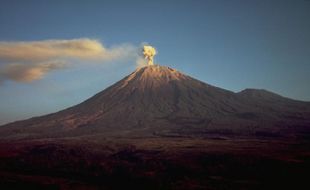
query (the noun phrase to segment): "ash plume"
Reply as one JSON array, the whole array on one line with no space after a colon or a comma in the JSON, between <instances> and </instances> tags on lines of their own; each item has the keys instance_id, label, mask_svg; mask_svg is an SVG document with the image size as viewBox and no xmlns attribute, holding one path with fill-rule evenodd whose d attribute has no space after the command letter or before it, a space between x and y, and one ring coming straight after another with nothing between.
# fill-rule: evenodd
<instances>
[{"instance_id":1,"label":"ash plume","mask_svg":"<svg viewBox=\"0 0 310 190\"><path fill-rule=\"evenodd\" d=\"M4 81L13 81L23 83L27 83L42 79L51 71L62 70L74 64L67 64L71 62L96 63L103 63L127 59L132 59L133 55L137 52L137 48L130 44L119 44L115 46L107 48L98 40L86 38L80 38L78 39L72 39L66 40L62 39L58 39L35 41L14 41L10 42L0 41L0 84Z\"/></svg>"},{"instance_id":2,"label":"ash plume","mask_svg":"<svg viewBox=\"0 0 310 190\"><path fill-rule=\"evenodd\" d=\"M148 61L147 63L148 65L152 65L154 64L153 61L154 57L156 54L157 53L155 48L149 45L144 45L143 48L143 52L144 58Z\"/></svg>"}]
</instances>

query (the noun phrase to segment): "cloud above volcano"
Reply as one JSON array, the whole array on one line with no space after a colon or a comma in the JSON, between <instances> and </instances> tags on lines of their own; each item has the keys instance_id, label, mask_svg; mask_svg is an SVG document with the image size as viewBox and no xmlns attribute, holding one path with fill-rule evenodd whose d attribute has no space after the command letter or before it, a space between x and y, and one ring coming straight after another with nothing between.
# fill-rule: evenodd
<instances>
[{"instance_id":1,"label":"cloud above volcano","mask_svg":"<svg viewBox=\"0 0 310 190\"><path fill-rule=\"evenodd\" d=\"M13 80L13 81L26 83L41 79L43 78L45 74L52 71L61 69L66 68L67 63L63 61L52 61L50 62L41 63L35 64L37 63L26 64L14 63L3 66L0 71L0 81L5 80Z\"/></svg>"},{"instance_id":2,"label":"cloud above volcano","mask_svg":"<svg viewBox=\"0 0 310 190\"><path fill-rule=\"evenodd\" d=\"M123 44L108 48L106 47L98 40L86 38L79 38L81 39L62 40L58 40L26 41L21 42L17 41L11 42L0 42L0 81L11 80L18 82L29 82L43 78L48 73L51 71L67 68L69 62L74 62L74 60L91 61L102 63L129 58L135 55L136 49L133 45L127 44Z\"/></svg>"}]
</instances>

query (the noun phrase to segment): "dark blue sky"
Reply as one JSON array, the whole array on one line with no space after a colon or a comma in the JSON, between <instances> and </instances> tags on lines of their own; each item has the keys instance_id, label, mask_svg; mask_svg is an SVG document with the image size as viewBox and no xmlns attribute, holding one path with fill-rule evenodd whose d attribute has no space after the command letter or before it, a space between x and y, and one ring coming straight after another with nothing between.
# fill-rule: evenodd
<instances>
[{"instance_id":1,"label":"dark blue sky","mask_svg":"<svg viewBox=\"0 0 310 190\"><path fill-rule=\"evenodd\" d=\"M154 1L125 1L114 0L108 1L80 1L76 0L68 1L44 1L28 1L0 0L0 41L36 41L54 39L70 39L87 38L100 40L106 47L112 47L118 44L129 43L137 46L143 42L147 42L156 47L159 53L154 59L157 63L175 68L185 73L210 84L236 92L248 88L263 88L291 98L310 101L310 1L302 0L236 0ZM0 123L42 114L53 112L78 103L112 84L127 75L135 69L135 63L123 61L122 63L116 63L84 65L57 72L50 73L42 80L31 83L4 82L0 87ZM3 60L0 64L6 64Z\"/></svg>"}]
</instances>

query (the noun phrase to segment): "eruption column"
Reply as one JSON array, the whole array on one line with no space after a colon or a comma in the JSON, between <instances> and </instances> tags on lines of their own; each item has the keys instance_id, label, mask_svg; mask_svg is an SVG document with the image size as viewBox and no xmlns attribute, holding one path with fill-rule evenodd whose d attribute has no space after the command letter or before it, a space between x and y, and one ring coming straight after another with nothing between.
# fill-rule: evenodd
<instances>
[{"instance_id":1,"label":"eruption column","mask_svg":"<svg viewBox=\"0 0 310 190\"><path fill-rule=\"evenodd\" d=\"M153 58L156 54L156 49L154 47L150 46L143 46L143 54L146 60L147 58L148 62L148 65L153 65Z\"/></svg>"}]
</instances>

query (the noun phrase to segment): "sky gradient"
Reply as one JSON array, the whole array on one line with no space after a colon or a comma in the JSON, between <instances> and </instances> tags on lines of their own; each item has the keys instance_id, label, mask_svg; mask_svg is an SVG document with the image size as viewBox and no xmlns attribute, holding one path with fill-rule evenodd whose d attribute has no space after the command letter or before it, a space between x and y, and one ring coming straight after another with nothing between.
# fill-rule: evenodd
<instances>
[{"instance_id":1,"label":"sky gradient","mask_svg":"<svg viewBox=\"0 0 310 190\"><path fill-rule=\"evenodd\" d=\"M88 98L129 74L136 68L135 57L130 55L132 51L143 43L148 43L156 47L158 54L155 58L155 63L172 67L195 78L210 84L236 92L249 88L266 89L287 97L310 102L310 1L302 0L249 0L238 0L152 1L120 1L116 0L104 1L48 1L44 0L36 1L29 0L25 1L1 0L0 6L0 65L2 69L0 78L0 124L54 112L74 105ZM4 69L9 64L25 67L21 64L34 65L42 70L30 70L38 74L36 80L21 78L14 80ZM24 56L16 58L16 47L21 52L25 52L25 45L21 49L20 42L28 42L26 48L38 42L44 47L48 55L38 62L37 53L32 56L31 52ZM101 57L96 60L79 56L85 51L76 53L82 48L94 50L97 54L113 55L117 56L108 59ZM69 62L70 66L63 66L59 67L59 60ZM65 48L79 48L73 53ZM6 77L10 79L1 81L1 77ZM44 62L49 68L40 66ZM126 51L124 55L117 52Z\"/></svg>"}]
</instances>

